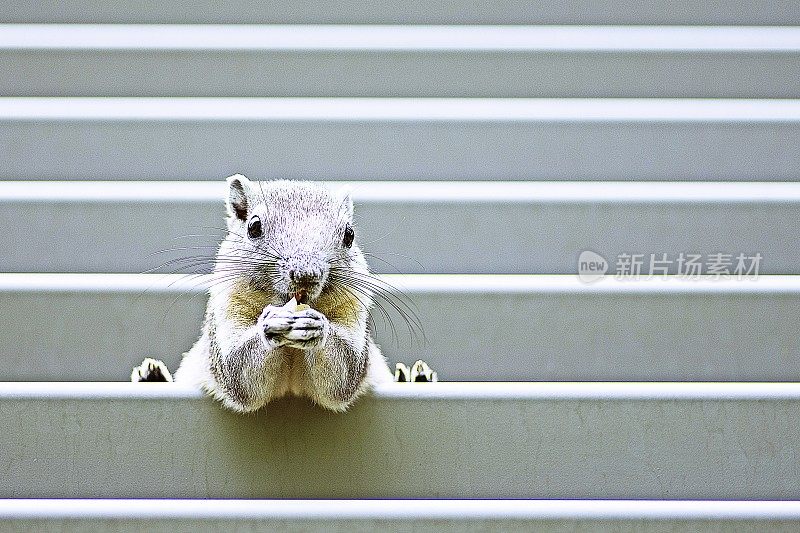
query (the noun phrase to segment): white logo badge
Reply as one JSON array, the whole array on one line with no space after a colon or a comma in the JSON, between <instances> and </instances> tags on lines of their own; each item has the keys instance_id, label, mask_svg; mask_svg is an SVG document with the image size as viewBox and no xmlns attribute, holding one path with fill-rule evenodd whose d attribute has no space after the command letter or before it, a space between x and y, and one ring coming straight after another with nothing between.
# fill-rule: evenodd
<instances>
[{"instance_id":1,"label":"white logo badge","mask_svg":"<svg viewBox=\"0 0 800 533\"><path fill-rule=\"evenodd\" d=\"M600 255L589 250L581 252L578 261L578 274L579 280L585 283L590 283L596 281L604 276L608 270L608 262Z\"/></svg>"}]
</instances>

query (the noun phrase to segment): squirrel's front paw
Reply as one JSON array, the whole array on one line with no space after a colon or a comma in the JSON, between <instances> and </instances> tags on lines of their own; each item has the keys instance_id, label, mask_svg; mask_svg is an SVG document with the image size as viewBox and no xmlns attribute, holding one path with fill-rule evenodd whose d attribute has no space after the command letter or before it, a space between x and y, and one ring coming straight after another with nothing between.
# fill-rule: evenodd
<instances>
[{"instance_id":1,"label":"squirrel's front paw","mask_svg":"<svg viewBox=\"0 0 800 533\"><path fill-rule=\"evenodd\" d=\"M162 361L149 358L145 358L141 365L134 367L131 374L131 382L172 382L173 378L166 366Z\"/></svg>"},{"instance_id":2,"label":"squirrel's front paw","mask_svg":"<svg viewBox=\"0 0 800 533\"><path fill-rule=\"evenodd\" d=\"M318 311L310 308L299 311L290 311L285 307L267 306L257 322L260 333L265 346L272 348L283 346L304 349L313 349L325 344L330 327L327 317Z\"/></svg>"},{"instance_id":3,"label":"squirrel's front paw","mask_svg":"<svg viewBox=\"0 0 800 533\"><path fill-rule=\"evenodd\" d=\"M318 348L324 345L330 329L330 323L325 315L314 309L308 308L294 314L295 320L290 330L286 332L284 337L287 346L308 350Z\"/></svg>"},{"instance_id":4,"label":"squirrel's front paw","mask_svg":"<svg viewBox=\"0 0 800 533\"><path fill-rule=\"evenodd\" d=\"M269 305L264 309L257 322L258 331L265 346L269 348L274 348L285 344L284 336L291 328L294 322L294 312L290 311L284 307L280 307Z\"/></svg>"}]
</instances>

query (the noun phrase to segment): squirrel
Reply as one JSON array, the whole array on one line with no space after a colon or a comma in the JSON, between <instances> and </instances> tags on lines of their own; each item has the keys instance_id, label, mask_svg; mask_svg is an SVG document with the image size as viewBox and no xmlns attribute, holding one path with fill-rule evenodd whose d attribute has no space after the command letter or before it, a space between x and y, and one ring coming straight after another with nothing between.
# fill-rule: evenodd
<instances>
[{"instance_id":1,"label":"squirrel","mask_svg":"<svg viewBox=\"0 0 800 533\"><path fill-rule=\"evenodd\" d=\"M196 385L234 411L247 412L259 409L269 401L287 395L305 396L330 411L344 411L371 386L394 379L385 359L370 332L368 315L379 280L370 273L364 254L355 242L353 203L349 194L337 194L315 183L283 180L254 183L239 174L228 177L227 233L215 257L206 312L200 338L184 356L173 378L163 362L148 358L132 370L131 381L174 381ZM396 381L437 381L437 375L421 360L410 367L398 362L394 377Z\"/></svg>"}]
</instances>

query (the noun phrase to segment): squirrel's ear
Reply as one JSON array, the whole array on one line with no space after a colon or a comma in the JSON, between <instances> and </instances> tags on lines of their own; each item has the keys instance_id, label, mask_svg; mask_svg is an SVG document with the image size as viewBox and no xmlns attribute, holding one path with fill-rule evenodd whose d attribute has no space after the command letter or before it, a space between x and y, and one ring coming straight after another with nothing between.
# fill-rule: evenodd
<instances>
[{"instance_id":1,"label":"squirrel's ear","mask_svg":"<svg viewBox=\"0 0 800 533\"><path fill-rule=\"evenodd\" d=\"M247 219L249 191L251 182L244 176L240 174L236 174L226 178L229 185L229 192L227 206L229 216L237 218L243 221Z\"/></svg>"},{"instance_id":2,"label":"squirrel's ear","mask_svg":"<svg viewBox=\"0 0 800 533\"><path fill-rule=\"evenodd\" d=\"M341 198L340 211L348 220L352 220L353 216L354 209L353 202L351 196L351 191L349 187L345 188L339 192Z\"/></svg>"}]
</instances>

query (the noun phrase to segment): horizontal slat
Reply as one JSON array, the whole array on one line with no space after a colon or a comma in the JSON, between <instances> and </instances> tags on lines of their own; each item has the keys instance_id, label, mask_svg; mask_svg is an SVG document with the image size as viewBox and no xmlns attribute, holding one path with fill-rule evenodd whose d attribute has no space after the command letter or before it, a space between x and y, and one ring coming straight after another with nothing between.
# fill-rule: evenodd
<instances>
[{"instance_id":1,"label":"horizontal slat","mask_svg":"<svg viewBox=\"0 0 800 533\"><path fill-rule=\"evenodd\" d=\"M257 177L331 179L556 180L795 180L800 173L796 147L800 141L800 104L799 100L519 99L117 99L1 98L0 103L0 179L213 179L238 171Z\"/></svg>"},{"instance_id":2,"label":"horizontal slat","mask_svg":"<svg viewBox=\"0 0 800 533\"><path fill-rule=\"evenodd\" d=\"M423 325L423 333L410 334L401 319L395 315L396 338L376 311L376 335L388 360L411 362L421 357L432 364L444 380L689 381L771 381L800 380L800 356L793 323L800 307L800 277L763 276L756 280L723 280L683 281L675 279L628 282L611 278L588 285L571 276L384 276L385 281L404 290ZM0 368L0 378L8 380L124 380L145 355L162 358L174 371L181 356L199 336L205 303L202 279L184 280L160 275L44 275L2 274L0 282Z\"/></svg>"},{"instance_id":3,"label":"horizontal slat","mask_svg":"<svg viewBox=\"0 0 800 533\"><path fill-rule=\"evenodd\" d=\"M527 294L534 292L573 294L633 294L642 295L665 294L710 294L729 293L737 295L752 294L793 294L800 291L800 276L764 275L756 279L716 278L706 275L691 279L674 276L657 276L652 279L644 277L635 280L621 279L608 275L597 281L583 283L575 276L555 275L455 275L379 274L377 279L395 287L402 293L416 296L432 292L444 292L469 295L485 295L497 292L513 294ZM113 292L117 293L190 294L203 294L211 278L207 275L143 274L3 273L0 277L0 293L6 294L31 292L82 293Z\"/></svg>"},{"instance_id":4,"label":"horizontal slat","mask_svg":"<svg viewBox=\"0 0 800 533\"><path fill-rule=\"evenodd\" d=\"M800 183L630 182L331 182L332 189L350 188L356 203L357 242L372 255L371 266L378 272L455 273L578 273L578 254L589 249L605 257L614 273L618 254L654 254L674 261L669 270L676 273L679 253L761 254L760 274L799 274ZM146 272L175 257L212 254L223 235L225 184L221 178L213 182L0 182L0 220L8 227L27 228L24 241L15 231L0 232L0 272ZM203 262L208 272L211 260Z\"/></svg>"},{"instance_id":5,"label":"horizontal slat","mask_svg":"<svg viewBox=\"0 0 800 533\"><path fill-rule=\"evenodd\" d=\"M684 528L701 532L732 528L742 531L788 531L800 523L800 503L791 501L699 501L563 500L204 500L75 500L16 499L0 501L0 527L13 530L62 531L89 531L97 529L120 531L172 531L176 529L198 531L285 531L288 527L307 531L385 531L411 527L415 531L476 531L497 528L507 531L563 531L569 528L582 528L593 531L617 531L621 528L634 528L640 532L662 531L666 528Z\"/></svg>"},{"instance_id":6,"label":"horizontal slat","mask_svg":"<svg viewBox=\"0 0 800 533\"><path fill-rule=\"evenodd\" d=\"M298 26L67 25L0 25L0 96L343 96L526 97L716 97L797 98L800 94L800 28L775 27L431 26Z\"/></svg>"},{"instance_id":7,"label":"horizontal slat","mask_svg":"<svg viewBox=\"0 0 800 533\"><path fill-rule=\"evenodd\" d=\"M664 202L686 204L735 204L758 202L769 204L794 202L800 200L800 184L783 182L744 182L734 183L700 182L679 183L669 182L442 182L429 181L411 183L401 182L347 182L327 181L319 184L333 190L350 189L354 201L365 204L439 203L443 204L522 203L562 204L567 203L595 204L631 202L641 205L655 205ZM226 196L227 186L221 178L215 182L204 181L156 182L128 181L45 181L6 181L0 183L0 201L7 203L18 202L33 204L40 202L90 204L100 202L123 202L139 206L150 203L220 202Z\"/></svg>"},{"instance_id":8,"label":"horizontal slat","mask_svg":"<svg viewBox=\"0 0 800 533\"><path fill-rule=\"evenodd\" d=\"M19 0L8 0L0 14L0 22L126 23L286 23L296 24L319 23L388 24L731 24L800 25L800 12L796 3L790 0L746 0L734 3L721 0L702 1L688 0L666 2L625 0L606 0L589 3L579 0L553 1L532 3L509 0L462 0L431 3L423 0L388 1L380 0L367 3L355 3L350 0L287 2L245 0L186 2L109 2L69 0L40 2L33 4Z\"/></svg>"},{"instance_id":9,"label":"horizontal slat","mask_svg":"<svg viewBox=\"0 0 800 533\"><path fill-rule=\"evenodd\" d=\"M596 26L548 26L338 25L182 25L160 24L103 25L85 24L0 24L0 50L191 50L247 51L284 50L340 51L344 50L407 51L646 51L725 52L769 51L796 52L800 49L800 28L786 27Z\"/></svg>"},{"instance_id":10,"label":"horizontal slat","mask_svg":"<svg viewBox=\"0 0 800 533\"><path fill-rule=\"evenodd\" d=\"M0 390L17 390L11 395L0 393L0 446L4 451L4 472L0 482L1 497L48 498L54 497L303 498L548 498L797 500L800 493L798 465L800 390L796 384L688 384L694 392L683 398L670 392L687 384L518 384L516 393L508 395L503 384L386 385L344 415L325 412L301 400L279 401L251 417L234 414L184 388L183 397L159 392L181 388L174 384L97 384L97 398L85 384L49 384L47 394L21 392L19 384L0 384ZM116 400L102 392L114 387ZM727 389L727 395L716 396L714 389Z\"/></svg>"},{"instance_id":11,"label":"horizontal slat","mask_svg":"<svg viewBox=\"0 0 800 533\"><path fill-rule=\"evenodd\" d=\"M396 122L454 122L483 123L499 122L590 123L600 122L643 123L730 123L737 124L794 122L800 119L800 99L568 99L522 99L494 98L472 99L446 98L436 99L424 98L21 98L0 98L0 118L5 121L49 121L68 120L82 122L102 121L123 122L134 120L152 120L184 122L273 121L299 122L312 121L332 121L350 123L391 121Z\"/></svg>"},{"instance_id":12,"label":"horizontal slat","mask_svg":"<svg viewBox=\"0 0 800 533\"><path fill-rule=\"evenodd\" d=\"M328 520L384 519L388 521L423 520L469 521L478 519L587 520L719 520L723 521L754 520L800 520L800 501L740 501L610 500L416 500L412 502L406 500L204 500L104 499L0 499L0 519L69 519L92 518L125 519L135 518L198 519L245 519L250 518Z\"/></svg>"},{"instance_id":13,"label":"horizontal slat","mask_svg":"<svg viewBox=\"0 0 800 533\"><path fill-rule=\"evenodd\" d=\"M682 520L649 522L642 520L587 520L573 519L551 520L527 519L486 519L447 521L422 519L402 521L378 519L343 519L334 521L306 519L279 520L249 519L156 519L96 520L88 519L40 520L13 520L8 522L9 531L28 531L61 533L72 532L86 533L95 531L136 532L170 533L176 530L198 532L217 532L221 530L228 532L274 531L281 532L297 528L305 532L329 532L333 526L342 531L377 532L411 528L416 532L426 531L439 532L478 532L497 529L507 532L527 532L533 529L541 533L569 531L583 528L595 532L616 532L622 528L644 533L680 530L689 530L700 533L720 531L729 528L756 533L775 531L793 533L797 527L796 522L788 520L743 520L739 521L713 520L688 521Z\"/></svg>"},{"instance_id":14,"label":"horizontal slat","mask_svg":"<svg viewBox=\"0 0 800 533\"><path fill-rule=\"evenodd\" d=\"M800 400L800 384L787 382L774 383L752 382L723 383L717 382L697 383L675 382L505 382L479 383L439 382L435 384L380 384L371 395L388 400L457 400L461 401L484 400L500 401L569 400L607 401L614 400L643 401L699 401L703 400L724 401L787 401ZM85 400L102 401L139 400L199 400L204 398L201 391L179 384L133 384L125 382L73 382L64 381L55 383L35 382L0 382L0 400Z\"/></svg>"}]
</instances>

